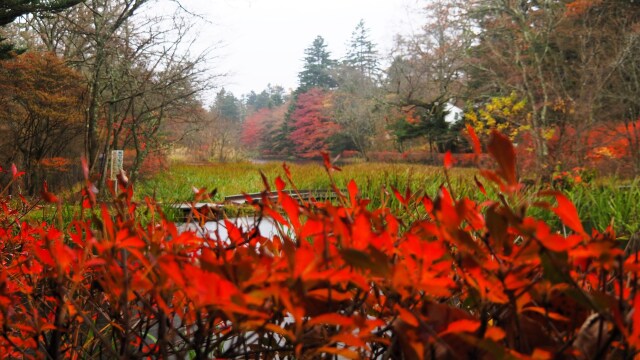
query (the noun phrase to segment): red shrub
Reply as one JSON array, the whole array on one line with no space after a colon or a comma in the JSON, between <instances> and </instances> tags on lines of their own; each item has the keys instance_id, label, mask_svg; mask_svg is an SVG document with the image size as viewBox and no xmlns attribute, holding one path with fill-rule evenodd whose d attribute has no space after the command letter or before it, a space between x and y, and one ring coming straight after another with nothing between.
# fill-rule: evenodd
<instances>
[{"instance_id":1,"label":"red shrub","mask_svg":"<svg viewBox=\"0 0 640 360\"><path fill-rule=\"evenodd\" d=\"M640 147L640 120L626 124L622 122L601 124L585 129L578 129L573 127L555 128L553 137L548 141L548 156L545 163L550 173L554 170L568 170L578 167L586 167L602 174L610 175L615 173L622 174L630 174L634 171L633 164L638 162L638 151ZM524 133L518 140L517 153L521 169L529 169L536 167L533 141L529 133Z\"/></svg>"},{"instance_id":2,"label":"red shrub","mask_svg":"<svg viewBox=\"0 0 640 360\"><path fill-rule=\"evenodd\" d=\"M0 266L0 354L6 358L70 358L102 356L111 358L184 357L206 358L285 357L307 358L334 355L350 358L633 358L640 350L640 314L632 309L640 305L638 253L625 258L612 231L585 233L572 202L559 192L543 192L534 204L557 214L569 234L563 235L527 213L528 199L521 196L516 174L515 151L506 138L495 133L487 148L496 162L496 171L481 170L485 185L500 188L500 198L477 202L452 197L452 189L442 188L436 199L392 191L403 207L404 222L385 207L370 210L352 181L345 195L337 190L337 202L298 203L285 190L285 181L277 178L277 203L265 194L259 209L281 226L276 236L266 237L255 228L245 230L225 220L229 238L201 237L189 232L179 233L175 225L165 219L151 200L147 200L149 223L137 222L131 187L122 188L113 208L97 203L90 182L84 190L83 207L101 215L93 221L79 219L64 231L46 224L32 225L15 221L21 218L6 199L1 197ZM50 201L58 200L45 189L42 196ZM327 172L337 170L326 160Z\"/></svg>"},{"instance_id":3,"label":"red shrub","mask_svg":"<svg viewBox=\"0 0 640 360\"><path fill-rule=\"evenodd\" d=\"M162 152L157 151L148 154L143 161L140 167L140 173L144 178L148 178L152 177L160 172L168 170L169 164L167 156Z\"/></svg>"}]
</instances>

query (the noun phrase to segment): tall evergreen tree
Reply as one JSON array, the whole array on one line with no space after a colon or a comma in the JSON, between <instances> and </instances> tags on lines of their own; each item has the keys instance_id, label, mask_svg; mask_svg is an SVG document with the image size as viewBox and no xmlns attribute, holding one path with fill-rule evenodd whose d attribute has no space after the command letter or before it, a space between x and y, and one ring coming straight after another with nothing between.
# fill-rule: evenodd
<instances>
[{"instance_id":1,"label":"tall evergreen tree","mask_svg":"<svg viewBox=\"0 0 640 360\"><path fill-rule=\"evenodd\" d=\"M335 61L330 58L330 53L327 49L327 46L321 36L317 36L310 47L305 50L305 59L304 70L299 73L299 85L298 92L301 93L315 87L326 89L336 87L336 82L331 75L331 68L335 65Z\"/></svg>"},{"instance_id":2,"label":"tall evergreen tree","mask_svg":"<svg viewBox=\"0 0 640 360\"><path fill-rule=\"evenodd\" d=\"M348 47L347 55L345 61L348 65L353 67L360 71L364 75L372 79L377 78L380 70L379 68L378 53L376 49L376 45L369 39L369 29L365 27L365 22L361 19L352 34Z\"/></svg>"},{"instance_id":3,"label":"tall evergreen tree","mask_svg":"<svg viewBox=\"0 0 640 360\"><path fill-rule=\"evenodd\" d=\"M280 105L284 104L285 100L285 91L283 87L278 85L273 86L270 84L268 84L266 89L259 93L257 93L253 90L248 94L244 96L245 104L251 109L248 111L258 111L262 109L267 108L271 109Z\"/></svg>"},{"instance_id":4,"label":"tall evergreen tree","mask_svg":"<svg viewBox=\"0 0 640 360\"><path fill-rule=\"evenodd\" d=\"M228 92L223 87L217 94L212 108L213 112L217 113L221 117L228 120L235 121L240 121L241 115L240 101L234 96L232 92Z\"/></svg>"}]
</instances>

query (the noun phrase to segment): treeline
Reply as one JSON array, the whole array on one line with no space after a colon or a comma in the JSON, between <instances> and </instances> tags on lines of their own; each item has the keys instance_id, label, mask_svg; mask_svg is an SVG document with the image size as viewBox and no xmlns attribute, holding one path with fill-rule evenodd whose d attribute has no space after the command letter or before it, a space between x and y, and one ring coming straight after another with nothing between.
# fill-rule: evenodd
<instances>
[{"instance_id":1,"label":"treeline","mask_svg":"<svg viewBox=\"0 0 640 360\"><path fill-rule=\"evenodd\" d=\"M152 2L145 0L65 0L45 1L16 0L0 6L0 100L0 128L5 135L0 142L0 167L13 163L29 175L19 186L31 193L38 192L45 177L56 185L70 185L82 177L77 174L63 175L78 171L80 155L86 157L91 173L100 176L99 185L103 186L109 173L109 155L113 149L125 149L125 164L129 178L134 179L149 169L162 167L167 151L188 132L194 130L208 115L199 99L201 92L212 88L216 76L205 68L208 53L194 53L191 48L193 20L179 11L169 16L149 15L148 8Z\"/></svg>"},{"instance_id":2,"label":"treeline","mask_svg":"<svg viewBox=\"0 0 640 360\"><path fill-rule=\"evenodd\" d=\"M371 41L365 24L360 22L353 33L344 59L333 59L322 37L318 36L306 51L304 69L299 75L299 86L290 95L286 104L247 111L241 138L245 147L262 155L317 157L320 150L378 158L389 152L406 155L418 151L429 154L450 150L467 151L461 131L468 122L482 137L495 127L512 136L526 165L548 172L583 166L596 166L605 171L639 172L640 166L640 97L640 3L621 0L533 1L489 0L468 1L449 0L429 3L424 9L426 22L419 34L397 37L393 51L382 56ZM464 116L459 116L454 105L464 110Z\"/></svg>"},{"instance_id":3,"label":"treeline","mask_svg":"<svg viewBox=\"0 0 640 360\"><path fill-rule=\"evenodd\" d=\"M494 127L511 136L524 166L548 173L586 166L597 166L601 171L639 173L640 161L640 3L623 0L527 0L448 0L426 3L422 30L410 36L397 35L392 51L383 55L372 41L364 21L356 25L342 60L332 57L323 38L319 35L304 52L304 64L297 87L290 92L276 85L238 97L222 88L207 109L199 98L204 91L212 89L217 76L206 68L207 53L197 54L191 51L193 19L179 10L171 16L148 15L149 0L55 0L44 2L18 0L0 6L0 129L5 135L0 142L0 168L14 163L30 175L19 186L31 193L38 192L43 179L50 179L52 187L72 184L79 178L78 155L86 157L91 173L101 177L101 188L109 171L109 153L115 149L125 149L125 165L132 179L164 165L168 153L183 153L188 159L227 161L249 156L314 158L324 151L371 160L438 161L440 152L469 152L463 129L470 124L483 140Z\"/></svg>"}]
</instances>

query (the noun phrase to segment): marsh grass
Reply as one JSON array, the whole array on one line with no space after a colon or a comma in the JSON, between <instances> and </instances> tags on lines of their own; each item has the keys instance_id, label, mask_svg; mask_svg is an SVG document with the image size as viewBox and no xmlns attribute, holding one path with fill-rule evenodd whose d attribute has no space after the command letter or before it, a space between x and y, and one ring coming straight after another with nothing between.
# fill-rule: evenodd
<instances>
[{"instance_id":1,"label":"marsh grass","mask_svg":"<svg viewBox=\"0 0 640 360\"><path fill-rule=\"evenodd\" d=\"M640 232L640 179L636 179L630 182L624 182L611 178L601 179L592 185L578 186L568 190L568 195L574 202L587 231L593 228L601 230L611 224L621 238L625 239L629 236Z\"/></svg>"},{"instance_id":2,"label":"marsh grass","mask_svg":"<svg viewBox=\"0 0 640 360\"><path fill-rule=\"evenodd\" d=\"M206 188L208 192L218 189L213 201L222 201L225 196L262 191L264 186L260 173L264 173L272 189L276 189L273 181L279 176L285 179L282 163L272 162L261 164L242 162L236 163L185 164L173 163L169 170L138 184L135 197L142 199L146 196L154 197L163 204L171 219L180 215L170 208L170 204L193 200L194 188ZM400 205L393 195L392 188L396 188L403 194L408 186L412 193L425 193L434 198L440 187L446 180L442 167L408 164L370 163L346 164L332 174L339 188L346 188L351 178L357 183L362 197L370 199L372 207L378 207L386 200L386 206L400 211ZM587 231L593 228L602 230L612 223L622 239L640 231L640 181L624 182L618 179L606 178L595 181L591 184L583 184L564 190L576 206ZM298 189L330 190L330 179L321 163L294 164L287 164ZM449 171L451 183L457 197L467 197L482 202L486 197L481 194L472 178L479 173L475 168L454 168ZM532 208L529 213L560 227L557 217L546 210ZM533 197L538 189L529 189L524 196ZM498 190L487 187L489 195ZM241 215L241 211L232 210L234 216Z\"/></svg>"},{"instance_id":3,"label":"marsh grass","mask_svg":"<svg viewBox=\"0 0 640 360\"><path fill-rule=\"evenodd\" d=\"M215 200L221 201L225 196L261 191L265 189L260 173L264 173L270 184L271 188L275 189L274 181L279 176L285 179L285 174L281 163L266 163L262 164L244 163L222 163L201 165L175 164L169 170L139 185L137 191L138 196L154 196L163 203L170 203L188 201L194 196L193 188L205 188L209 191L217 189ZM374 163L345 164L341 171L332 172L338 188L345 188L351 179L355 180L363 197L369 198L374 206L381 203L384 188L390 194L393 187L403 192L409 186L413 192L423 191L433 197L445 180L443 169L438 167L417 165ZM287 164L298 189L323 190L330 190L330 179L322 165L318 163L308 163L304 164ZM462 188L468 189L473 182L474 169L452 169L451 177L454 186L458 185Z\"/></svg>"}]
</instances>

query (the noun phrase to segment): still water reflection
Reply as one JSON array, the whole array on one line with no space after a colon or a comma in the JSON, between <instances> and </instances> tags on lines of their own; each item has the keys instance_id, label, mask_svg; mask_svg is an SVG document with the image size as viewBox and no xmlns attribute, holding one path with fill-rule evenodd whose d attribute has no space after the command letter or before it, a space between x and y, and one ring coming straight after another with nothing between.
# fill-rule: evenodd
<instances>
[{"instance_id":1,"label":"still water reflection","mask_svg":"<svg viewBox=\"0 0 640 360\"><path fill-rule=\"evenodd\" d=\"M192 231L204 237L207 236L212 239L217 239L216 231L220 240L224 241L228 239L228 233L224 220L206 222L203 227L195 223L181 224L177 227L179 232ZM259 219L258 228L261 235L265 237L270 238L278 234L278 231L275 222L270 218L266 218L258 219L254 217L240 217L228 219L232 224L246 231L256 226L256 223Z\"/></svg>"}]
</instances>

